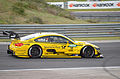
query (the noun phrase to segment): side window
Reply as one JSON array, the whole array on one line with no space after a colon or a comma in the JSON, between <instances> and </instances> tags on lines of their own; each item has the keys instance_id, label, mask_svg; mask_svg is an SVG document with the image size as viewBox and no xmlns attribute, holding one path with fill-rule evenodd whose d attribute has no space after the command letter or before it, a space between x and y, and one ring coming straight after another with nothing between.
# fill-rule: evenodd
<instances>
[{"instance_id":1,"label":"side window","mask_svg":"<svg viewBox=\"0 0 120 79\"><path fill-rule=\"evenodd\" d=\"M71 42L65 38L64 37L56 36L50 36L49 39L50 42L61 43L68 43L66 42L73 43Z\"/></svg>"},{"instance_id":2,"label":"side window","mask_svg":"<svg viewBox=\"0 0 120 79\"><path fill-rule=\"evenodd\" d=\"M34 40L37 42L49 42L48 38L49 40L49 36L44 36L46 37L41 37Z\"/></svg>"},{"instance_id":3,"label":"side window","mask_svg":"<svg viewBox=\"0 0 120 79\"><path fill-rule=\"evenodd\" d=\"M70 42L68 43L72 44L72 42L65 38L60 36L44 36L46 37L41 37L34 40L37 42L47 42L60 43L65 43Z\"/></svg>"}]
</instances>

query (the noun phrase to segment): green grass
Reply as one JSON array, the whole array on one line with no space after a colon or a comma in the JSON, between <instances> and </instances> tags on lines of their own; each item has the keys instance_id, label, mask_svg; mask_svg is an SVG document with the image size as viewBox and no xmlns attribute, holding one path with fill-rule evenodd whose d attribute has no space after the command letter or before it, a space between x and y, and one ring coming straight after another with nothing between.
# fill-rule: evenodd
<instances>
[{"instance_id":1,"label":"green grass","mask_svg":"<svg viewBox=\"0 0 120 79\"><path fill-rule=\"evenodd\" d=\"M12 40L10 39L0 39L0 42L10 42Z\"/></svg>"},{"instance_id":2,"label":"green grass","mask_svg":"<svg viewBox=\"0 0 120 79\"><path fill-rule=\"evenodd\" d=\"M47 2L87 1L87 0L45 0ZM101 0L101 1L115 1L115 0ZM117 1L117 0L116 0Z\"/></svg>"},{"instance_id":3,"label":"green grass","mask_svg":"<svg viewBox=\"0 0 120 79\"><path fill-rule=\"evenodd\" d=\"M55 6L46 4L44 1L45 0L0 0L0 24L84 24L97 23L101 23L99 22L89 21L77 19L69 13L72 11L103 11L103 10L65 10ZM104 9L105 12L106 11L119 11L120 9Z\"/></svg>"},{"instance_id":4,"label":"green grass","mask_svg":"<svg viewBox=\"0 0 120 79\"><path fill-rule=\"evenodd\" d=\"M107 24L116 23L120 23L120 22L100 22L97 24Z\"/></svg>"},{"instance_id":5,"label":"green grass","mask_svg":"<svg viewBox=\"0 0 120 79\"><path fill-rule=\"evenodd\" d=\"M82 23L80 24L85 23L83 24L89 23L89 22L81 20L76 19L74 20L73 20L66 18L58 16L57 16L50 14L49 14L45 12L41 12L39 13L35 11L31 11L30 10L26 11L28 12L27 18L28 16L30 19L31 16L29 15L34 15L41 18L42 19L44 23L49 24L70 24L71 23L75 24L79 23L77 24ZM63 19L64 19L64 20L63 21Z\"/></svg>"},{"instance_id":6,"label":"green grass","mask_svg":"<svg viewBox=\"0 0 120 79\"><path fill-rule=\"evenodd\" d=\"M73 40L78 41L89 41L102 40L120 40L120 37L91 37L87 38L72 38ZM8 39L0 39L0 42L10 42L12 40Z\"/></svg>"},{"instance_id":7,"label":"green grass","mask_svg":"<svg viewBox=\"0 0 120 79\"><path fill-rule=\"evenodd\" d=\"M86 0L44 0L47 2L62 2L73 1L88 1Z\"/></svg>"},{"instance_id":8,"label":"green grass","mask_svg":"<svg viewBox=\"0 0 120 79\"><path fill-rule=\"evenodd\" d=\"M91 23L84 20L81 20L77 19L73 16L71 15L69 11L65 10L55 6L46 4L44 1L45 0L0 0L0 24L76 24L89 23Z\"/></svg>"}]
</instances>

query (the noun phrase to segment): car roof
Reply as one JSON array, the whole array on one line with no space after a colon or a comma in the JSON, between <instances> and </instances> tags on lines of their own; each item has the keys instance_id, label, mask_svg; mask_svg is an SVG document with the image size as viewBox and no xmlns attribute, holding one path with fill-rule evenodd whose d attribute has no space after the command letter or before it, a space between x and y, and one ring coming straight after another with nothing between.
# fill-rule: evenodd
<instances>
[{"instance_id":1,"label":"car roof","mask_svg":"<svg viewBox=\"0 0 120 79\"><path fill-rule=\"evenodd\" d=\"M64 36L64 35L52 32L41 32L40 35L57 35Z\"/></svg>"},{"instance_id":2,"label":"car roof","mask_svg":"<svg viewBox=\"0 0 120 79\"><path fill-rule=\"evenodd\" d=\"M27 40L41 36L48 35L53 35L64 36L64 35L56 33L50 32L43 32L39 33L36 33L25 36L20 38L21 41L23 41Z\"/></svg>"}]
</instances>

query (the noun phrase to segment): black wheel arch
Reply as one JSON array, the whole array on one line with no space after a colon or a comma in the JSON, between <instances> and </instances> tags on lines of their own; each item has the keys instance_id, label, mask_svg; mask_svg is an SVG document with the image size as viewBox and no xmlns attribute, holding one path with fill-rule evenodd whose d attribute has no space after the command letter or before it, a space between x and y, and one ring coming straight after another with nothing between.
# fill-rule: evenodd
<instances>
[{"instance_id":1,"label":"black wheel arch","mask_svg":"<svg viewBox=\"0 0 120 79\"><path fill-rule=\"evenodd\" d=\"M37 46L41 48L42 48L40 45L36 44L32 45L29 47L29 48L33 46Z\"/></svg>"},{"instance_id":2,"label":"black wheel arch","mask_svg":"<svg viewBox=\"0 0 120 79\"><path fill-rule=\"evenodd\" d=\"M95 48L90 45L85 45L85 46L84 45L80 51L80 56L82 56L82 52L85 47L90 47L93 49L94 53L93 58L95 55Z\"/></svg>"},{"instance_id":3,"label":"black wheel arch","mask_svg":"<svg viewBox=\"0 0 120 79\"><path fill-rule=\"evenodd\" d=\"M29 57L29 52L30 48L36 46L36 47L40 47L42 50L42 54L43 52L43 50L41 46L37 44L33 44L35 45L31 45L28 50L28 55Z\"/></svg>"},{"instance_id":4,"label":"black wheel arch","mask_svg":"<svg viewBox=\"0 0 120 79\"><path fill-rule=\"evenodd\" d=\"M37 46L41 48L42 50L42 47L41 46L37 44L34 44L30 46L28 50L29 52L29 49L33 46Z\"/></svg>"}]
</instances>

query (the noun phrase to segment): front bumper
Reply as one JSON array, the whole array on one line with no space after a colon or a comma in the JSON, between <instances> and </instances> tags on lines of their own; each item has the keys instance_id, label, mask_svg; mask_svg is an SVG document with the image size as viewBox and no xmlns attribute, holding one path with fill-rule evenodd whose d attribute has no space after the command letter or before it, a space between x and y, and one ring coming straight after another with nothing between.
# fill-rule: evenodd
<instances>
[{"instance_id":1,"label":"front bumper","mask_svg":"<svg viewBox=\"0 0 120 79\"><path fill-rule=\"evenodd\" d=\"M97 58L104 58L103 54L99 53L93 57Z\"/></svg>"},{"instance_id":2,"label":"front bumper","mask_svg":"<svg viewBox=\"0 0 120 79\"><path fill-rule=\"evenodd\" d=\"M100 58L104 58L104 55L102 54L99 55Z\"/></svg>"},{"instance_id":3,"label":"front bumper","mask_svg":"<svg viewBox=\"0 0 120 79\"><path fill-rule=\"evenodd\" d=\"M13 54L13 51L9 49L7 50L7 54Z\"/></svg>"}]
</instances>

